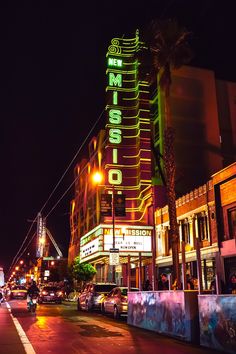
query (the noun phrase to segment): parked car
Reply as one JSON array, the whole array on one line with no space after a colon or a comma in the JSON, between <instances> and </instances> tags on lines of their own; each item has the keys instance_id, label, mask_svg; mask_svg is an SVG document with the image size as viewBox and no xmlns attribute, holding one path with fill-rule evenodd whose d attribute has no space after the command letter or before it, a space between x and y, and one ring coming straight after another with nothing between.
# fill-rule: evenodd
<instances>
[{"instance_id":1,"label":"parked car","mask_svg":"<svg viewBox=\"0 0 236 354\"><path fill-rule=\"evenodd\" d=\"M118 317L122 314L127 314L128 310L128 287L114 287L106 297L103 302L102 305L102 313L112 313L115 319L120 318ZM137 288L131 288L130 291L139 291L139 289Z\"/></svg>"},{"instance_id":2,"label":"parked car","mask_svg":"<svg viewBox=\"0 0 236 354\"><path fill-rule=\"evenodd\" d=\"M26 299L27 295L27 288L25 286L19 285L15 285L17 286L13 286L10 291L10 298L13 299L17 299L21 298L22 299Z\"/></svg>"},{"instance_id":3,"label":"parked car","mask_svg":"<svg viewBox=\"0 0 236 354\"><path fill-rule=\"evenodd\" d=\"M44 286L40 291L39 297L38 299L38 303L49 303L47 302L61 303L63 298L63 291L59 288L52 286Z\"/></svg>"},{"instance_id":4,"label":"parked car","mask_svg":"<svg viewBox=\"0 0 236 354\"><path fill-rule=\"evenodd\" d=\"M101 305L104 298L113 288L117 286L115 283L88 283L84 288L78 298L77 302L77 306L78 310L84 310L89 311L93 309L101 310Z\"/></svg>"}]
</instances>

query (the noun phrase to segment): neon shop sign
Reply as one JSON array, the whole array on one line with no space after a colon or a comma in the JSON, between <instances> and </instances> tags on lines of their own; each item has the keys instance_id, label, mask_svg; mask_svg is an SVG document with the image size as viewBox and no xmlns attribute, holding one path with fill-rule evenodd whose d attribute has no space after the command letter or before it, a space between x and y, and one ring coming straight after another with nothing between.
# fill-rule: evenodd
<instances>
[{"instance_id":1,"label":"neon shop sign","mask_svg":"<svg viewBox=\"0 0 236 354\"><path fill-rule=\"evenodd\" d=\"M112 94L112 104L115 108L110 109L108 113L108 117L109 123L113 125L109 130L109 142L114 145L119 145L122 141L122 130L118 127L122 122L122 111L119 109L115 109L118 104L118 91L113 89ZM114 168L108 171L108 183L118 185L122 184L122 170ZM110 87L122 87L122 73L117 73L109 72L108 81ZM121 68L123 63L121 59L114 58L108 57L108 66L111 66L115 68ZM118 149L113 147L112 152L112 164L118 164Z\"/></svg>"}]
</instances>

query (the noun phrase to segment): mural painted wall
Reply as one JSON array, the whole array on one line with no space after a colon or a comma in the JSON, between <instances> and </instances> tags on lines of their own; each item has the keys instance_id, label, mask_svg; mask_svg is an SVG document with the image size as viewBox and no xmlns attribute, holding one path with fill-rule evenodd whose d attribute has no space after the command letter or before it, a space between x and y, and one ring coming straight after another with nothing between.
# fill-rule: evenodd
<instances>
[{"instance_id":1,"label":"mural painted wall","mask_svg":"<svg viewBox=\"0 0 236 354\"><path fill-rule=\"evenodd\" d=\"M147 292L137 292L128 294L128 324L165 334L185 340L194 342L197 340L198 334L197 330L198 328L197 301L197 294L193 292L173 291L159 291L155 292L149 291Z\"/></svg>"},{"instance_id":2,"label":"mural painted wall","mask_svg":"<svg viewBox=\"0 0 236 354\"><path fill-rule=\"evenodd\" d=\"M198 300L199 304L200 337L200 344L207 347L214 348L218 350L222 350L226 353L236 353L236 295L201 295Z\"/></svg>"}]
</instances>

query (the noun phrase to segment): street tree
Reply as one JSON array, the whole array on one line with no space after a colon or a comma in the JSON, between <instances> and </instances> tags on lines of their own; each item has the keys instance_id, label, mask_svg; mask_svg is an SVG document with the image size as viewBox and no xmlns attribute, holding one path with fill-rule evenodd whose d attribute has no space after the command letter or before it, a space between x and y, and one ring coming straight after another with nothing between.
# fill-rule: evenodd
<instances>
[{"instance_id":1,"label":"street tree","mask_svg":"<svg viewBox=\"0 0 236 354\"><path fill-rule=\"evenodd\" d=\"M143 48L149 67L149 81L152 82L158 79L158 83L164 98L165 115L164 130L164 146L163 157L165 176L169 221L169 229L172 249L173 271L173 279L176 279L178 286L180 287L179 248L179 234L176 211L176 196L175 183L176 167L174 151L174 145L175 131L173 127L173 123L171 117L170 96L170 92L172 80L172 70L177 69L186 64L192 59L192 51L188 42L190 36L190 32L180 26L176 20L167 19L165 20L153 21L148 28L147 35L145 41L146 47Z\"/></svg>"},{"instance_id":2,"label":"street tree","mask_svg":"<svg viewBox=\"0 0 236 354\"><path fill-rule=\"evenodd\" d=\"M73 263L71 267L71 270L73 278L80 284L82 284L85 282L92 280L95 274L96 274L96 270L91 264L87 263L82 263L80 262L80 258L79 256L75 258Z\"/></svg>"}]
</instances>

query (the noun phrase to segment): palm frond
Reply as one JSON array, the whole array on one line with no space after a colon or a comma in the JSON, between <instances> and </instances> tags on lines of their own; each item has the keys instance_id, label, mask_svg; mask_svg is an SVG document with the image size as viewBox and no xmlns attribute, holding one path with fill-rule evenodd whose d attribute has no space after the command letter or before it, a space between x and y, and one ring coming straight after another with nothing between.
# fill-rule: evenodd
<instances>
[{"instance_id":1,"label":"palm frond","mask_svg":"<svg viewBox=\"0 0 236 354\"><path fill-rule=\"evenodd\" d=\"M193 57L193 53L188 43L191 33L183 27L179 26L178 22L174 19L162 20L152 21L147 31L145 38L145 42L148 48L149 56L149 69L150 77L152 74L156 78L157 74L161 72L160 79L160 84L163 88L171 83L171 75L170 68L178 68L185 64L189 63Z\"/></svg>"}]
</instances>

